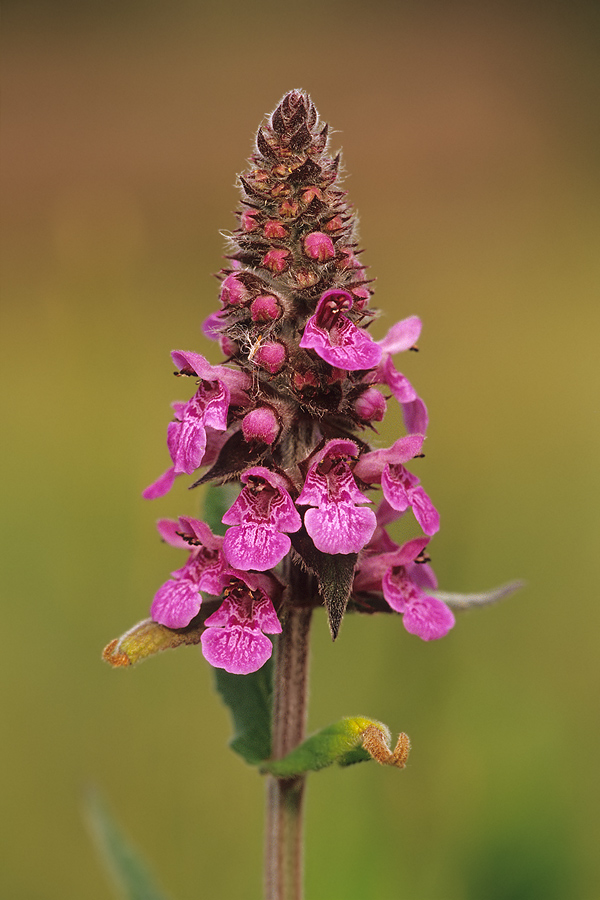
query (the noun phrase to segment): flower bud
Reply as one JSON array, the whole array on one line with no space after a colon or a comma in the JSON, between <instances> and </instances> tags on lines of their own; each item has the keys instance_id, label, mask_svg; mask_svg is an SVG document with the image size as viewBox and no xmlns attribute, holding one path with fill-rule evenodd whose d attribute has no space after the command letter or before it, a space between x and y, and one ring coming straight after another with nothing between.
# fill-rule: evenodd
<instances>
[{"instance_id":1,"label":"flower bud","mask_svg":"<svg viewBox=\"0 0 600 900\"><path fill-rule=\"evenodd\" d=\"M254 409L245 416L242 421L242 430L244 437L247 442L260 442L271 445L276 439L280 431L280 425L277 416L272 408L265 406Z\"/></svg>"},{"instance_id":2,"label":"flower bud","mask_svg":"<svg viewBox=\"0 0 600 900\"><path fill-rule=\"evenodd\" d=\"M219 339L219 344L222 351L225 357L232 357L236 355L239 349L239 345L234 341L226 335L222 335Z\"/></svg>"},{"instance_id":3,"label":"flower bud","mask_svg":"<svg viewBox=\"0 0 600 900\"><path fill-rule=\"evenodd\" d=\"M252 319L254 322L265 323L271 322L276 320L282 315L282 308L277 298L272 295L260 295L253 300L250 309Z\"/></svg>"},{"instance_id":4,"label":"flower bud","mask_svg":"<svg viewBox=\"0 0 600 900\"><path fill-rule=\"evenodd\" d=\"M325 225L325 229L329 232L333 232L338 230L343 227L343 222L340 216L338 215L328 221Z\"/></svg>"},{"instance_id":5,"label":"flower bud","mask_svg":"<svg viewBox=\"0 0 600 900\"><path fill-rule=\"evenodd\" d=\"M298 203L294 201L290 201L286 199L281 204L279 208L279 212L281 216L285 216L291 218L295 217L298 213L299 209Z\"/></svg>"},{"instance_id":6,"label":"flower bud","mask_svg":"<svg viewBox=\"0 0 600 900\"><path fill-rule=\"evenodd\" d=\"M305 237L304 242L304 248L306 253L310 258L323 263L335 256L335 249L331 238L322 232L313 232Z\"/></svg>"},{"instance_id":7,"label":"flower bud","mask_svg":"<svg viewBox=\"0 0 600 900\"><path fill-rule=\"evenodd\" d=\"M259 346L252 357L255 364L265 369L272 374L275 374L282 369L286 361L287 354L285 346L278 342L268 342Z\"/></svg>"},{"instance_id":8,"label":"flower bud","mask_svg":"<svg viewBox=\"0 0 600 900\"><path fill-rule=\"evenodd\" d=\"M239 306L248 300L250 295L247 289L244 285L238 278L236 274L232 273L225 278L221 285L220 297L221 301L224 305Z\"/></svg>"},{"instance_id":9,"label":"flower bud","mask_svg":"<svg viewBox=\"0 0 600 900\"><path fill-rule=\"evenodd\" d=\"M354 409L357 415L363 422L382 421L386 411L386 401L382 394L375 388L370 387L355 400Z\"/></svg>"},{"instance_id":10,"label":"flower bud","mask_svg":"<svg viewBox=\"0 0 600 900\"><path fill-rule=\"evenodd\" d=\"M281 223L276 220L270 220L265 223L264 229L264 233L267 238L282 238L286 237L288 233L286 228Z\"/></svg>"},{"instance_id":11,"label":"flower bud","mask_svg":"<svg viewBox=\"0 0 600 900\"><path fill-rule=\"evenodd\" d=\"M371 294L367 287L362 286L360 287L350 289L352 294L355 299L354 306L355 309L362 310L369 302Z\"/></svg>"},{"instance_id":12,"label":"flower bud","mask_svg":"<svg viewBox=\"0 0 600 900\"><path fill-rule=\"evenodd\" d=\"M246 232L250 232L254 230L258 227L257 218L258 214L256 211L247 209L242 212L240 220L241 227Z\"/></svg>"},{"instance_id":13,"label":"flower bud","mask_svg":"<svg viewBox=\"0 0 600 900\"><path fill-rule=\"evenodd\" d=\"M319 384L316 376L312 370L307 370L303 371L295 368L292 375L292 381L294 388L298 391L300 391L306 387L315 387Z\"/></svg>"},{"instance_id":14,"label":"flower bud","mask_svg":"<svg viewBox=\"0 0 600 900\"><path fill-rule=\"evenodd\" d=\"M288 264L286 259L289 255L289 251L284 249L272 249L266 253L262 261L262 265L270 270L274 273L278 274L282 272L286 269Z\"/></svg>"},{"instance_id":15,"label":"flower bud","mask_svg":"<svg viewBox=\"0 0 600 900\"><path fill-rule=\"evenodd\" d=\"M313 287L319 280L318 274L308 269L301 268L296 271L296 282L299 288L302 289Z\"/></svg>"},{"instance_id":16,"label":"flower bud","mask_svg":"<svg viewBox=\"0 0 600 900\"><path fill-rule=\"evenodd\" d=\"M321 190L316 186L311 186L306 188L302 194L302 201L307 205L311 203L314 198L318 199L319 201L323 201L323 194Z\"/></svg>"}]
</instances>

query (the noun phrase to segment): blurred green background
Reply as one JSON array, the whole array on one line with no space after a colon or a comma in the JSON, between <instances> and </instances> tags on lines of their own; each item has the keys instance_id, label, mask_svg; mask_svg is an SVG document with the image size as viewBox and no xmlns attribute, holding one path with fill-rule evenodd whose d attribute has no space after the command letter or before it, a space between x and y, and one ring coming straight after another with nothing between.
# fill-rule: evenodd
<instances>
[{"instance_id":1,"label":"blurred green background","mask_svg":"<svg viewBox=\"0 0 600 900\"><path fill-rule=\"evenodd\" d=\"M3 463L3 696L1 897L13 900L100 900L111 895L83 825L82 800L87 785L96 785L176 900L261 897L263 781L227 749L229 717L212 690L211 673L195 648L183 648L128 671L112 671L100 661L101 647L147 613L152 594L182 556L157 541L155 518L196 512L199 498L180 479L173 493L150 505L139 494L167 465L165 433L171 399L179 399L168 351L189 348L220 359L199 326L216 304L224 231L234 227L235 174L243 169L259 121L291 87L307 88L344 154L351 200L360 211L364 257L378 281L375 301L386 313L375 329L377 338L399 317L417 313L425 320L420 352L401 361L430 408L432 423L421 477L442 513L443 528L430 547L441 588L476 591L522 576L529 586L502 605L466 615L447 639L430 645L406 634L399 618L346 619L338 643L331 645L323 615L315 623L310 727L319 727L342 715L366 714L410 734L414 749L406 772L368 765L312 776L307 805L307 899L322 900L593 900L600 895L598 835L599 424L599 24L597 4L340 3L162 3L32 3L5 3L3 47ZM400 433L388 420L381 442Z\"/></svg>"}]
</instances>

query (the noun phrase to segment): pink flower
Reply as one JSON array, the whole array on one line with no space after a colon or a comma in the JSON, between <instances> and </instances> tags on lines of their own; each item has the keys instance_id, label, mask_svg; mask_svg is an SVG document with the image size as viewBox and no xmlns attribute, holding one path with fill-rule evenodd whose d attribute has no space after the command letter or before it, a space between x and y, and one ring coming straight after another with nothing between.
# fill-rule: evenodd
<instances>
[{"instance_id":1,"label":"pink flower","mask_svg":"<svg viewBox=\"0 0 600 900\"><path fill-rule=\"evenodd\" d=\"M411 316L395 324L383 339L377 342L382 351L382 356L375 372L366 376L365 381L370 384L386 384L402 407L405 426L409 433L426 433L428 422L427 408L408 379L401 373L396 370L391 358L396 353L408 350L415 346L420 335L422 324L418 317Z\"/></svg>"},{"instance_id":2,"label":"pink flower","mask_svg":"<svg viewBox=\"0 0 600 900\"><path fill-rule=\"evenodd\" d=\"M250 469L240 477L245 486L234 503L222 518L224 524L234 526L228 529L224 539L223 550L229 563L237 569L265 571L275 566L290 551L291 541L285 532L294 532L300 529L302 521L286 488L286 482L282 477L266 468L258 466Z\"/></svg>"},{"instance_id":3,"label":"pink flower","mask_svg":"<svg viewBox=\"0 0 600 900\"><path fill-rule=\"evenodd\" d=\"M171 573L171 578L156 593L151 609L151 615L153 620L170 628L184 628L198 612L202 602L199 592L203 590L211 594L220 594L224 586L223 574L227 565L222 553L223 538L213 535L209 527L201 521L186 517L180 517L178 521L164 519L158 521L157 526L162 538L173 546L190 550L190 554L187 562L182 568Z\"/></svg>"},{"instance_id":4,"label":"pink flower","mask_svg":"<svg viewBox=\"0 0 600 900\"><path fill-rule=\"evenodd\" d=\"M206 630L201 634L202 653L210 664L233 674L248 674L261 668L272 654L272 643L264 634L280 633L282 629L268 592L270 579L263 576L238 574L226 592L226 597L218 610L205 620Z\"/></svg>"},{"instance_id":5,"label":"pink flower","mask_svg":"<svg viewBox=\"0 0 600 900\"><path fill-rule=\"evenodd\" d=\"M419 479L408 471L403 465L388 464L384 467L381 480L384 497L393 508L401 512L411 507L416 518L425 533L431 536L440 530L440 519L439 514L430 499L420 484Z\"/></svg>"},{"instance_id":6,"label":"pink flower","mask_svg":"<svg viewBox=\"0 0 600 900\"><path fill-rule=\"evenodd\" d=\"M435 589L438 585L434 574L428 564L416 562L428 543L429 538L417 538L389 552L366 551L362 558L360 569L355 576L354 590L358 592L381 590L386 601L391 608L403 615L403 623L407 631L427 641L444 637L455 623L454 615L445 603L427 594L427 590Z\"/></svg>"},{"instance_id":7,"label":"pink flower","mask_svg":"<svg viewBox=\"0 0 600 900\"><path fill-rule=\"evenodd\" d=\"M372 510L358 506L371 501L358 489L347 461L358 453L358 446L350 440L331 440L316 456L306 476L304 487L297 501L297 505L309 505L316 508L307 510L304 519L305 526L317 549L330 554L348 554L358 552L370 541L376 526L376 517Z\"/></svg>"},{"instance_id":8,"label":"pink flower","mask_svg":"<svg viewBox=\"0 0 600 900\"><path fill-rule=\"evenodd\" d=\"M315 313L307 320L299 346L305 349L313 349L320 357L331 365L347 371L370 369L379 364L382 354L382 348L375 343L367 332L359 328L341 312L352 309L353 301L351 294L343 290L334 289L325 292L318 302Z\"/></svg>"},{"instance_id":9,"label":"pink flower","mask_svg":"<svg viewBox=\"0 0 600 900\"><path fill-rule=\"evenodd\" d=\"M220 366L212 367L205 358L193 352L173 351L172 358L183 374L197 374L202 381L190 401L174 403L175 420L169 424L167 432L167 445L173 464L162 476L144 490L143 495L146 499L156 499L170 490L177 475L193 473L202 463L205 454L207 441L207 429L226 431L229 405L232 399L242 403L245 396L243 389L248 384L248 377L243 373Z\"/></svg>"},{"instance_id":10,"label":"pink flower","mask_svg":"<svg viewBox=\"0 0 600 900\"><path fill-rule=\"evenodd\" d=\"M416 518L426 534L433 535L438 531L440 526L439 515L429 497L421 486L418 478L410 473L402 464L420 453L424 437L418 434L410 434L396 441L391 448L369 452L361 457L355 468L355 474L368 484L381 482L384 498L394 510L402 512L411 507Z\"/></svg>"}]
</instances>

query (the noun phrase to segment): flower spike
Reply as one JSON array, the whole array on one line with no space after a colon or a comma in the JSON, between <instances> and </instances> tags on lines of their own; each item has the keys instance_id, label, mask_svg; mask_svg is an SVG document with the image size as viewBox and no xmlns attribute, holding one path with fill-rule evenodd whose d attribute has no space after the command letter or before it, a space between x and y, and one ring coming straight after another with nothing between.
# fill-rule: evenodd
<instances>
[{"instance_id":1,"label":"flower spike","mask_svg":"<svg viewBox=\"0 0 600 900\"><path fill-rule=\"evenodd\" d=\"M167 494L178 476L193 476L192 485L237 484L237 495L218 512L226 533L218 536L197 518L161 519L158 526L163 540L188 551L188 561L159 588L152 604L152 618L162 627L182 630L201 620L204 655L212 665L236 674L255 672L272 654L268 634L277 634L290 610L325 605L332 635L336 638L346 609L400 612L407 630L426 640L442 637L455 623L449 607L435 595L436 579L423 554L430 538L440 529L440 516L413 469L422 451L428 424L427 408L412 383L394 364L394 355L416 349L423 323L413 314L394 324L383 338L374 341L368 328L378 312L370 306L374 291L358 246L356 216L340 185L339 157L328 153L329 132L305 91L290 91L259 129L248 169L239 177L241 192L237 227L230 236L226 268L221 269L216 311L204 321L204 334L219 345L225 357L216 365L195 351L172 351L176 374L194 380L190 399L173 403L174 417L166 433L171 466L143 492L150 500ZM388 448L364 440L387 415L397 416L399 406L405 428ZM398 546L386 529L410 508L423 534ZM305 596L293 593L301 575L312 584Z\"/></svg>"}]
</instances>

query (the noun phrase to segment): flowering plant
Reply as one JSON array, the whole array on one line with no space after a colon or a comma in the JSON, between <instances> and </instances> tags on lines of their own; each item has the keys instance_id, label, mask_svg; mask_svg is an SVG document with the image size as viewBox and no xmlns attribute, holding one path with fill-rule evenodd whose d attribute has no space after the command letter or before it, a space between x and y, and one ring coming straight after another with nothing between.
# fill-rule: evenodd
<instances>
[{"instance_id":1,"label":"flowering plant","mask_svg":"<svg viewBox=\"0 0 600 900\"><path fill-rule=\"evenodd\" d=\"M507 594L514 585L476 596L440 595L427 552L430 539L440 528L439 514L416 474L427 431L427 406L394 363L396 355L416 348L422 324L415 315L401 320L378 342L371 337L373 284L359 256L355 215L339 183L339 157L328 154L328 132L306 92L289 92L258 131L249 169L240 178L242 197L237 228L231 236L227 267L220 272L220 307L204 324L205 335L219 343L224 360L216 366L194 351L172 352L177 375L194 381L192 398L173 403L174 419L166 429L170 467L143 492L148 500L167 494L178 475L193 476L195 485L209 485L204 521L186 516L157 522L161 539L187 552L187 559L155 593L150 617L107 646L104 656L114 666L126 666L168 647L198 643L206 660L216 669L218 688L232 712L237 729L233 748L268 776L268 799L266 896L272 900L297 900L301 895L301 807L306 773L334 763L344 765L370 759L403 768L411 745L403 733L392 750L386 725L363 717L348 717L304 739L309 626L313 610L324 606L334 640L346 613L399 613L408 632L425 641L443 638L455 624L453 609L486 603ZM391 401L400 405L405 431L389 448L373 448L370 442ZM387 526L411 510L419 534L399 547L386 532Z\"/></svg>"}]
</instances>

